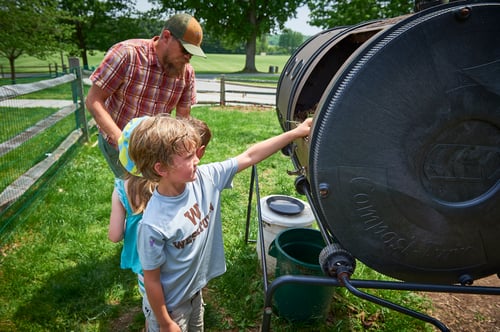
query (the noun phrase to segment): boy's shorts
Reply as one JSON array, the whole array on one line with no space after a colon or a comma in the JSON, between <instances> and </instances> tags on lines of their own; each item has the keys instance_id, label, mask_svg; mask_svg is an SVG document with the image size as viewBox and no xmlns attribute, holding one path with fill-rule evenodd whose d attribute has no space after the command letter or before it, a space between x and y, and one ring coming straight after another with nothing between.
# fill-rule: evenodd
<instances>
[{"instance_id":1,"label":"boy's shorts","mask_svg":"<svg viewBox=\"0 0 500 332\"><path fill-rule=\"evenodd\" d=\"M182 332L200 332L204 331L204 304L201 290L192 297L192 298L182 303L172 311L169 310L169 315L179 326ZM147 323L148 328L147 332L159 332L160 330L157 320L150 306L146 295L143 298L143 310Z\"/></svg>"}]
</instances>

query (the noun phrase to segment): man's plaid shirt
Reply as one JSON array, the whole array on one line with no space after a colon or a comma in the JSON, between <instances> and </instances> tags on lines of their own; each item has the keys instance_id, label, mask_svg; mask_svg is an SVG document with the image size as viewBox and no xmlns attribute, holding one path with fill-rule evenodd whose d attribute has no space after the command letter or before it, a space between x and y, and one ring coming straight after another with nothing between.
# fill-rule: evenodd
<instances>
[{"instance_id":1,"label":"man's plaid shirt","mask_svg":"<svg viewBox=\"0 0 500 332\"><path fill-rule=\"evenodd\" d=\"M90 80L99 87L112 95L105 101L105 106L117 125L121 130L132 119L137 117L162 113L170 113L178 106L187 107L196 103L195 73L191 65L187 64L184 76L180 78L168 77L159 62L154 47L154 42L160 37L156 36L152 39L135 39L123 41L111 47L99 67L90 75Z\"/></svg>"}]
</instances>

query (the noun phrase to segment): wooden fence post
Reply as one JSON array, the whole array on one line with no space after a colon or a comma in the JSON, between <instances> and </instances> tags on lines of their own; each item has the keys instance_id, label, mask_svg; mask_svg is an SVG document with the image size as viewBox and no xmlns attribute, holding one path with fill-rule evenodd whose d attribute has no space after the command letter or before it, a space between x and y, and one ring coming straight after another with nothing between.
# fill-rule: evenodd
<instances>
[{"instance_id":1,"label":"wooden fence post","mask_svg":"<svg viewBox=\"0 0 500 332\"><path fill-rule=\"evenodd\" d=\"M76 119L77 127L82 129L82 136L85 142L89 142L89 133L88 126L85 113L85 107L83 89L83 83L82 70L79 64L79 59L76 57L69 57L68 59L70 71L76 75L76 80L72 82L73 102L78 105L76 112Z\"/></svg>"},{"instance_id":2,"label":"wooden fence post","mask_svg":"<svg viewBox=\"0 0 500 332\"><path fill-rule=\"evenodd\" d=\"M225 75L221 75L220 80L220 106L225 106Z\"/></svg>"}]
</instances>

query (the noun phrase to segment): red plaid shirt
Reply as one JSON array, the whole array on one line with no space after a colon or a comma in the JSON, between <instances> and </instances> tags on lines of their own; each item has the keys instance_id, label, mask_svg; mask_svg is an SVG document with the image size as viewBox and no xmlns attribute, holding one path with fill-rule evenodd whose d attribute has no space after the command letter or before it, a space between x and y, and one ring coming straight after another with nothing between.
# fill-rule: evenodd
<instances>
[{"instance_id":1,"label":"red plaid shirt","mask_svg":"<svg viewBox=\"0 0 500 332\"><path fill-rule=\"evenodd\" d=\"M168 77L160 64L154 49L154 42L160 37L155 37L151 40L141 39L135 39L124 41L114 45L107 53L99 67L90 76L91 81L106 92L111 93L110 97L105 102L105 106L117 125L121 130L132 118L148 115L153 115L161 113L171 113L178 105L187 107L196 103L195 73L191 65L187 63L184 77L180 78Z\"/></svg>"}]
</instances>

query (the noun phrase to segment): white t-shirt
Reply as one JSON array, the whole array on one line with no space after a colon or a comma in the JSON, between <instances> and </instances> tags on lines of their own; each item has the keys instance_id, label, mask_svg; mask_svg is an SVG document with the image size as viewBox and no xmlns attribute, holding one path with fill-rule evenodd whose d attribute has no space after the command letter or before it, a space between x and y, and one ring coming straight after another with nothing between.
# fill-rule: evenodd
<instances>
[{"instance_id":1,"label":"white t-shirt","mask_svg":"<svg viewBox=\"0 0 500 332\"><path fill-rule=\"evenodd\" d=\"M232 180L237 171L237 164L236 159L230 159L223 162L213 163L199 166L197 170L197 179L193 182L187 183L185 191L178 196L174 197L163 196L155 190L148 204L138 229L137 247L143 270L152 270L160 267L161 280L165 297L165 302L169 311L190 298L205 286L209 280L222 274L226 271L222 234L220 207L220 195L222 190L231 186Z\"/></svg>"}]
</instances>

